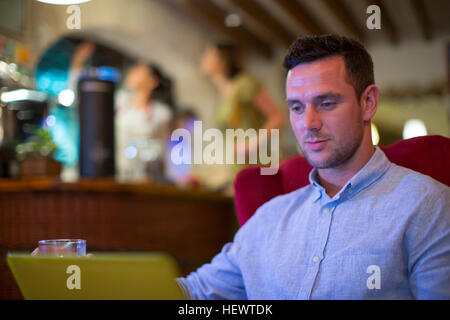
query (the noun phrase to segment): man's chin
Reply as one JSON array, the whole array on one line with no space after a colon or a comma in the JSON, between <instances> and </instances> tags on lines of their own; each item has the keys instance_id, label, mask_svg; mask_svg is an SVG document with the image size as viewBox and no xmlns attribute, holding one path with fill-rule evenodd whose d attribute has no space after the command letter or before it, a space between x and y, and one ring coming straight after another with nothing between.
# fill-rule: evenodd
<instances>
[{"instance_id":1,"label":"man's chin","mask_svg":"<svg viewBox=\"0 0 450 320\"><path fill-rule=\"evenodd\" d=\"M315 168L322 169L327 168L329 165L329 161L328 157L321 156L315 155L311 155L307 153L304 153L305 157L307 161L311 166Z\"/></svg>"},{"instance_id":2,"label":"man's chin","mask_svg":"<svg viewBox=\"0 0 450 320\"><path fill-rule=\"evenodd\" d=\"M314 168L319 169L325 169L330 168L330 167L329 163L325 162L312 162L308 161L310 165Z\"/></svg>"}]
</instances>

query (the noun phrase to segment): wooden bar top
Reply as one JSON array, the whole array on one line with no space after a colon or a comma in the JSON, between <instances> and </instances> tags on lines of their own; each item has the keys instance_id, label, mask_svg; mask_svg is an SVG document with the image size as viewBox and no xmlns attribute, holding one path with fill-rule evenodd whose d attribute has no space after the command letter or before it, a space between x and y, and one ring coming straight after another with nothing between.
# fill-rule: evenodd
<instances>
[{"instance_id":1,"label":"wooden bar top","mask_svg":"<svg viewBox=\"0 0 450 320\"><path fill-rule=\"evenodd\" d=\"M65 182L59 179L51 178L44 178L40 179L0 179L0 192L13 192L36 191L78 191L120 193L124 193L153 195L180 198L191 198L201 200L212 200L233 203L233 198L218 192L209 190L201 187L197 188L182 188L171 185L159 185L145 182L127 183L119 182L113 179L81 179L75 182Z\"/></svg>"}]
</instances>

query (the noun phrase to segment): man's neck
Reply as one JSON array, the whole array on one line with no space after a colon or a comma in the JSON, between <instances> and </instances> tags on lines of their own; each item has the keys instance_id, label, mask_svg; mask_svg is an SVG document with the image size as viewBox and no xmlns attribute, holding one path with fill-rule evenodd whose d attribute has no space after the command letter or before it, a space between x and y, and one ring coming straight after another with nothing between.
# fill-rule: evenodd
<instances>
[{"instance_id":1,"label":"man's neck","mask_svg":"<svg viewBox=\"0 0 450 320\"><path fill-rule=\"evenodd\" d=\"M345 184L360 170L364 167L374 154L375 150L374 146L370 146L370 148L366 148L366 150L359 150L363 152L358 152L350 159L346 163L334 168L318 169L318 173L319 183L325 188L327 195L331 198L340 191Z\"/></svg>"}]
</instances>

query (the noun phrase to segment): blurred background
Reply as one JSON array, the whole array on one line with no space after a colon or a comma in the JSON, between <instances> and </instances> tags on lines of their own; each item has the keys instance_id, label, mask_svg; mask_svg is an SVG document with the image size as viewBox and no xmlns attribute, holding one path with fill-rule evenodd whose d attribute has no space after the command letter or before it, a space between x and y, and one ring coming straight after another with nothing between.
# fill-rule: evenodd
<instances>
[{"instance_id":1,"label":"blurred background","mask_svg":"<svg viewBox=\"0 0 450 320\"><path fill-rule=\"evenodd\" d=\"M287 49L295 38L302 35L335 33L359 39L368 49L374 60L376 84L381 88L380 106L373 122L374 144L388 145L402 139L425 135L450 136L450 0L106 0L74 1L0 0L0 210L3 220L0 232L0 250L3 256L7 249L28 250L40 239L80 237L88 241L88 250L164 250L174 255L185 273L208 261L233 234L237 227L230 185L238 167L219 165L174 165L168 156L178 142L190 147L187 141L170 141L170 133L177 128L193 131L193 120L203 120L204 129L227 125L280 128L280 161L301 153L288 122L288 109L285 103L285 73L282 62ZM240 104L257 105L262 99L270 112L263 115L256 112L235 118L229 111L237 98ZM21 297L2 259L0 276L3 280L0 297L15 298ZM374 3L381 9L381 29L368 30L366 22L371 15L365 11ZM227 83L239 88L237 95L229 94Z\"/></svg>"},{"instance_id":2,"label":"blurred background","mask_svg":"<svg viewBox=\"0 0 450 320\"><path fill-rule=\"evenodd\" d=\"M86 73L94 72L96 78L114 82L115 108L119 106L127 70L137 61L143 60L158 67L166 82L170 84L170 110L174 111L187 109L207 126L214 127L220 98L214 83L201 70L202 57L208 45L219 43L232 43L240 50L246 70L264 86L282 112L287 113L284 101L284 73L282 60L288 46L298 36L308 34L336 33L357 38L367 46L374 59L376 81L381 90L381 104L374 121L377 143L388 145L400 139L418 135L437 134L445 136L449 134L448 73L450 21L448 14L450 3L444 0L409 0L387 1L333 0L308 1L304 0L135 0L128 2L117 0L96 0L78 4L80 29L70 29L74 11L70 11L68 6L23 0L12 1L1 0L0 51L0 72L2 92L23 88L47 93L47 107L44 122L58 148L55 154L56 159L62 163L62 178L70 181L78 179L80 151L78 145L80 137L78 118L77 80L71 67L77 48L88 41L96 46L77 67ZM281 159L300 153L289 125L281 126ZM365 24L370 14L365 12L369 4L376 4L381 8L382 30L369 30ZM195 170L197 178L206 186L216 187L220 184L211 173L221 169L214 166L205 166ZM144 153L135 142L136 153L130 143L116 153L116 172L120 156L127 158ZM116 126L116 147L119 139ZM121 176L134 176L130 173Z\"/></svg>"}]
</instances>

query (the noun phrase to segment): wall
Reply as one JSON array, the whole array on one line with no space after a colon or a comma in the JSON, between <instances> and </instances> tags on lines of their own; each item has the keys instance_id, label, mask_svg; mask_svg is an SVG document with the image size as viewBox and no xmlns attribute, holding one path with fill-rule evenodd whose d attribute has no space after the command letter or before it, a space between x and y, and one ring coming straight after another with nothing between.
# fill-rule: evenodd
<instances>
[{"instance_id":1,"label":"wall","mask_svg":"<svg viewBox=\"0 0 450 320\"><path fill-rule=\"evenodd\" d=\"M175 93L181 105L194 108L205 122L207 126L213 125L217 96L211 82L199 72L198 67L202 52L207 43L215 38L214 33L206 28L201 28L189 18L173 10L162 0L96 0L81 5L81 33L95 37L117 48L158 63L175 81ZM394 46L387 42L371 44L368 48L374 58L376 79L383 92L389 88L407 84L425 87L432 83L445 81L445 59L444 50L446 38L439 38L429 43L417 40L408 40ZM66 26L66 20L69 15L66 11L67 7L44 4L34 1L30 1L31 12L30 17L31 28L27 38L33 53L34 63L50 44L69 31ZM279 49L271 61L254 55L246 56L246 62L249 70L263 83L285 112L284 71L281 66L285 49ZM441 123L445 111L437 113L419 112L433 128L439 128L438 134L448 135L448 123ZM296 142L288 126L284 131L282 143L288 150L287 155L295 153ZM379 119L389 119L383 111ZM395 126L399 128L403 119L398 119ZM395 123L397 116L389 118ZM445 108L443 104L434 108ZM386 106L385 110L392 109Z\"/></svg>"},{"instance_id":2,"label":"wall","mask_svg":"<svg viewBox=\"0 0 450 320\"><path fill-rule=\"evenodd\" d=\"M376 84L381 88L381 102L374 121L390 132L402 132L403 126L407 120L416 118L423 120L427 128L428 134L436 134L450 137L449 110L448 102L442 96L430 95L416 98L408 97L401 99L389 97L383 94L393 89L415 88L416 91L425 91L433 85L446 83L446 61L445 50L450 38L441 37L429 42L421 41L404 41L397 45L382 44L375 46L370 46L369 50L374 60Z\"/></svg>"},{"instance_id":3,"label":"wall","mask_svg":"<svg viewBox=\"0 0 450 320\"><path fill-rule=\"evenodd\" d=\"M410 84L425 88L433 83L445 81L446 75L445 48L450 38L443 38L441 37L429 42L414 40L416 41L404 41L397 45L386 43L368 46L368 48L374 60L376 81L382 89L394 86L405 85Z\"/></svg>"},{"instance_id":4,"label":"wall","mask_svg":"<svg viewBox=\"0 0 450 320\"><path fill-rule=\"evenodd\" d=\"M88 3L79 5L81 9L81 29L78 33L93 37L135 56L157 62L175 81L176 85L175 92L182 105L190 106L197 110L204 119L209 123L213 120L214 112L215 92L210 82L198 72L198 65L201 54L209 38L177 17L166 7L157 1L139 0L128 1L118 0L96 0ZM65 11L67 7L44 4L32 0L31 5L31 29L29 41L33 53L39 53L34 56L34 64L38 61L39 57L48 46L63 35L71 33L66 26L66 20L69 14Z\"/></svg>"}]
</instances>

